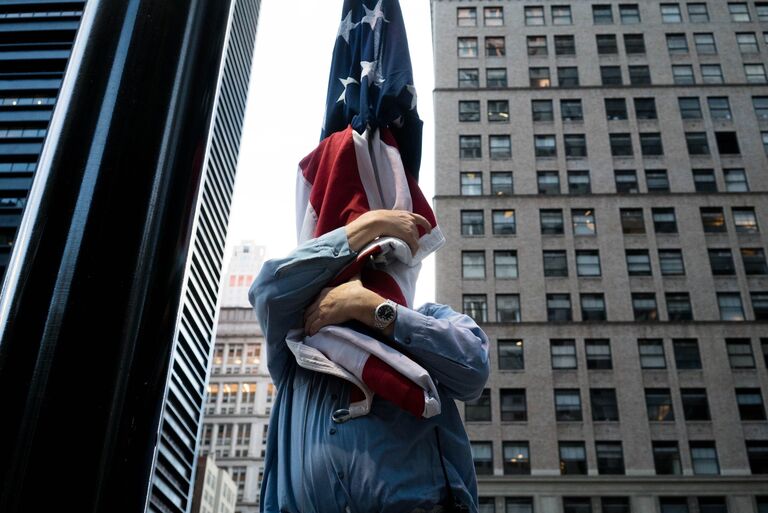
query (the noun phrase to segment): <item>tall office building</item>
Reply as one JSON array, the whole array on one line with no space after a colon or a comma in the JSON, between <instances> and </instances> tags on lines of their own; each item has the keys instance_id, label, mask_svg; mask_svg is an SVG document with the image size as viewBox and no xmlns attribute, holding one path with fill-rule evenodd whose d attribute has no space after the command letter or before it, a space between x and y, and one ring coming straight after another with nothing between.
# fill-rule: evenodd
<instances>
[{"instance_id":1,"label":"tall office building","mask_svg":"<svg viewBox=\"0 0 768 513\"><path fill-rule=\"evenodd\" d=\"M51 2L47 0L10 0L0 3L0 283L4 276L38 160L79 24L85 1Z\"/></svg>"},{"instance_id":2,"label":"tall office building","mask_svg":"<svg viewBox=\"0 0 768 513\"><path fill-rule=\"evenodd\" d=\"M257 245L252 241L244 241L234 247L224 279L224 285L220 290L221 300L219 305L223 308L235 307L248 308L252 307L248 301L248 291L265 259L266 247Z\"/></svg>"},{"instance_id":3,"label":"tall office building","mask_svg":"<svg viewBox=\"0 0 768 513\"><path fill-rule=\"evenodd\" d=\"M237 494L237 487L227 471L218 467L212 455L200 455L198 459L194 492L190 513L234 513Z\"/></svg>"},{"instance_id":4,"label":"tall office building","mask_svg":"<svg viewBox=\"0 0 768 513\"><path fill-rule=\"evenodd\" d=\"M768 431L765 409L768 386L768 272L765 255L768 224L768 1L743 1L431 0L435 56L436 212L449 241L437 257L437 298L475 317L489 334L492 373L481 399L465 406L464 415L478 475L482 511L517 513L765 513L768 509Z\"/></svg>"}]
</instances>

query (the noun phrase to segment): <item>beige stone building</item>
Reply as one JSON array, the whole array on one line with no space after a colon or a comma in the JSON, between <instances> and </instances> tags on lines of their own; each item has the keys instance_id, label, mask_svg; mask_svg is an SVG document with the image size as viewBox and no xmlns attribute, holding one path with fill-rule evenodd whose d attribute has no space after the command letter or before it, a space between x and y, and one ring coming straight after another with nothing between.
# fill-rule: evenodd
<instances>
[{"instance_id":1,"label":"beige stone building","mask_svg":"<svg viewBox=\"0 0 768 513\"><path fill-rule=\"evenodd\" d=\"M765 256L768 225L768 1L431 0L435 59L436 211L449 243L437 255L437 300L469 313L482 323L491 340L491 375L485 395L464 409L479 478L482 511L516 513L768 513L768 425L764 408L768 390L768 267Z\"/></svg>"},{"instance_id":2,"label":"beige stone building","mask_svg":"<svg viewBox=\"0 0 768 513\"><path fill-rule=\"evenodd\" d=\"M227 472L217 466L213 457L209 454L198 458L197 468L191 513L234 513L237 496L237 487Z\"/></svg>"}]
</instances>

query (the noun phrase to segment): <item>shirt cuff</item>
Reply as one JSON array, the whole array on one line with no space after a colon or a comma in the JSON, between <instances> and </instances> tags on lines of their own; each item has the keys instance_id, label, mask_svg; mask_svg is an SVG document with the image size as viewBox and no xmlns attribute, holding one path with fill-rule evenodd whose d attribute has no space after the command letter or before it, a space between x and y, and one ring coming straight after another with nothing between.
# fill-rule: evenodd
<instances>
[{"instance_id":1,"label":"shirt cuff","mask_svg":"<svg viewBox=\"0 0 768 513\"><path fill-rule=\"evenodd\" d=\"M421 330L429 326L429 317L409 308L398 305L397 310L397 315L394 328L394 339L396 343L401 344L404 348L408 347L422 335Z\"/></svg>"}]
</instances>

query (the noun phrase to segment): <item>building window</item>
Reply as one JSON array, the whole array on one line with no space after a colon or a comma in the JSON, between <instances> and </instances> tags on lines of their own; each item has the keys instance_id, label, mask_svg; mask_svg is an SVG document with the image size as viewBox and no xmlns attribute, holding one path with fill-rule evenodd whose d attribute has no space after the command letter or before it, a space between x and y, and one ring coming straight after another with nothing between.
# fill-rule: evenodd
<instances>
[{"instance_id":1,"label":"building window","mask_svg":"<svg viewBox=\"0 0 768 513\"><path fill-rule=\"evenodd\" d=\"M563 513L592 513L591 497L563 497Z\"/></svg>"},{"instance_id":2,"label":"building window","mask_svg":"<svg viewBox=\"0 0 768 513\"><path fill-rule=\"evenodd\" d=\"M633 151L630 133L614 133L609 135L611 153L613 157L625 157L633 155Z\"/></svg>"},{"instance_id":3,"label":"building window","mask_svg":"<svg viewBox=\"0 0 768 513\"><path fill-rule=\"evenodd\" d=\"M543 250L543 268L545 277L567 277L568 275L566 252L563 250Z\"/></svg>"},{"instance_id":4,"label":"building window","mask_svg":"<svg viewBox=\"0 0 768 513\"><path fill-rule=\"evenodd\" d=\"M768 96L762 96L758 97L753 95L752 101L755 114L759 120L768 120Z\"/></svg>"},{"instance_id":5,"label":"building window","mask_svg":"<svg viewBox=\"0 0 768 513\"><path fill-rule=\"evenodd\" d=\"M488 100L488 122L509 122L509 102L506 100Z\"/></svg>"},{"instance_id":6,"label":"building window","mask_svg":"<svg viewBox=\"0 0 768 513\"><path fill-rule=\"evenodd\" d=\"M479 72L477 68L460 68L458 71L458 88L479 88Z\"/></svg>"},{"instance_id":7,"label":"building window","mask_svg":"<svg viewBox=\"0 0 768 513\"><path fill-rule=\"evenodd\" d=\"M622 445L621 442L596 442L596 450L599 475L621 475L625 473L625 467L623 457Z\"/></svg>"},{"instance_id":8,"label":"building window","mask_svg":"<svg viewBox=\"0 0 768 513\"><path fill-rule=\"evenodd\" d=\"M473 27L477 25L477 13L476 8L472 7L467 8L457 8L457 25L461 27Z\"/></svg>"},{"instance_id":9,"label":"building window","mask_svg":"<svg viewBox=\"0 0 768 513\"><path fill-rule=\"evenodd\" d=\"M723 84L724 82L721 66L716 64L711 65L701 65L702 82L706 84Z\"/></svg>"},{"instance_id":10,"label":"building window","mask_svg":"<svg viewBox=\"0 0 768 513\"><path fill-rule=\"evenodd\" d=\"M692 23L709 23L709 15L707 5L706 3L697 3L688 3L687 8L689 21Z\"/></svg>"},{"instance_id":11,"label":"building window","mask_svg":"<svg viewBox=\"0 0 768 513\"><path fill-rule=\"evenodd\" d=\"M728 97L709 97L708 102L711 118L718 120L732 120L732 115Z\"/></svg>"},{"instance_id":12,"label":"building window","mask_svg":"<svg viewBox=\"0 0 768 513\"><path fill-rule=\"evenodd\" d=\"M752 475L763 474L768 474L768 441L747 441L746 444L747 453Z\"/></svg>"},{"instance_id":13,"label":"building window","mask_svg":"<svg viewBox=\"0 0 768 513\"><path fill-rule=\"evenodd\" d=\"M766 72L765 68L763 64L744 64L744 69L747 83L751 83L762 84L768 83L768 80L766 76Z\"/></svg>"},{"instance_id":14,"label":"building window","mask_svg":"<svg viewBox=\"0 0 768 513\"><path fill-rule=\"evenodd\" d=\"M538 194L555 195L560 194L560 190L559 173L556 171L541 171L537 173L537 178Z\"/></svg>"},{"instance_id":15,"label":"building window","mask_svg":"<svg viewBox=\"0 0 768 513\"><path fill-rule=\"evenodd\" d=\"M505 513L533 513L533 498L505 497Z\"/></svg>"},{"instance_id":16,"label":"building window","mask_svg":"<svg viewBox=\"0 0 768 513\"><path fill-rule=\"evenodd\" d=\"M592 421L619 421L619 414L616 397L615 389L605 388L592 388L590 391L590 399L592 411Z\"/></svg>"},{"instance_id":17,"label":"building window","mask_svg":"<svg viewBox=\"0 0 768 513\"><path fill-rule=\"evenodd\" d=\"M620 217L623 234L645 234L645 227L644 223L643 210L639 208L633 208L629 209L620 209Z\"/></svg>"},{"instance_id":18,"label":"building window","mask_svg":"<svg viewBox=\"0 0 768 513\"><path fill-rule=\"evenodd\" d=\"M597 51L599 55L611 55L618 54L618 48L617 39L615 34L600 34L596 35L596 39Z\"/></svg>"},{"instance_id":19,"label":"building window","mask_svg":"<svg viewBox=\"0 0 768 513\"><path fill-rule=\"evenodd\" d=\"M503 442L504 470L504 475L526 475L530 474L529 444L526 442ZM514 509L511 511L520 511Z\"/></svg>"},{"instance_id":20,"label":"building window","mask_svg":"<svg viewBox=\"0 0 768 513\"><path fill-rule=\"evenodd\" d=\"M659 249L659 258L661 274L664 276L679 276L685 274L685 270L682 251L678 249Z\"/></svg>"},{"instance_id":21,"label":"building window","mask_svg":"<svg viewBox=\"0 0 768 513\"><path fill-rule=\"evenodd\" d=\"M691 156L704 155L710 155L706 132L686 132L685 134L687 147L688 151Z\"/></svg>"},{"instance_id":22,"label":"building window","mask_svg":"<svg viewBox=\"0 0 768 513\"><path fill-rule=\"evenodd\" d=\"M654 98L635 98L634 101L636 116L638 120L653 120L657 119L657 112Z\"/></svg>"},{"instance_id":23,"label":"building window","mask_svg":"<svg viewBox=\"0 0 768 513\"><path fill-rule=\"evenodd\" d=\"M463 313L473 318L476 322L480 322L482 323L487 322L487 299L485 294L466 294L462 296L463 302Z\"/></svg>"},{"instance_id":24,"label":"building window","mask_svg":"<svg viewBox=\"0 0 768 513\"><path fill-rule=\"evenodd\" d=\"M664 23L674 24L675 23L682 23L682 16L679 4L675 3L668 3L666 4L661 4L660 6L662 21Z\"/></svg>"},{"instance_id":25,"label":"building window","mask_svg":"<svg viewBox=\"0 0 768 513\"><path fill-rule=\"evenodd\" d=\"M723 169L726 192L749 192L749 187L746 175L745 170L740 168L736 168L732 169Z\"/></svg>"},{"instance_id":26,"label":"building window","mask_svg":"<svg viewBox=\"0 0 768 513\"><path fill-rule=\"evenodd\" d=\"M480 101L459 101L459 111L459 122L475 122L480 121Z\"/></svg>"},{"instance_id":27,"label":"building window","mask_svg":"<svg viewBox=\"0 0 768 513\"><path fill-rule=\"evenodd\" d=\"M627 113L626 100L622 98L607 98L604 100L607 120L627 120Z\"/></svg>"},{"instance_id":28,"label":"building window","mask_svg":"<svg viewBox=\"0 0 768 513\"><path fill-rule=\"evenodd\" d=\"M750 22L751 19L747 3L745 2L728 2L728 9L731 17L731 21L736 22Z\"/></svg>"},{"instance_id":29,"label":"building window","mask_svg":"<svg viewBox=\"0 0 768 513\"><path fill-rule=\"evenodd\" d=\"M512 195L514 192L513 172L491 172L491 194L499 196Z\"/></svg>"},{"instance_id":30,"label":"building window","mask_svg":"<svg viewBox=\"0 0 768 513\"><path fill-rule=\"evenodd\" d=\"M500 408L502 421L527 421L526 393L524 389L500 389Z\"/></svg>"},{"instance_id":31,"label":"building window","mask_svg":"<svg viewBox=\"0 0 768 513\"><path fill-rule=\"evenodd\" d=\"M672 322L679 321L689 321L693 320L693 314L689 294L687 293L666 293L665 295L667 306L668 320Z\"/></svg>"},{"instance_id":32,"label":"building window","mask_svg":"<svg viewBox=\"0 0 768 513\"><path fill-rule=\"evenodd\" d=\"M477 475L493 475L493 465L492 442L470 442L470 447L475 469Z\"/></svg>"},{"instance_id":33,"label":"building window","mask_svg":"<svg viewBox=\"0 0 768 513\"><path fill-rule=\"evenodd\" d=\"M768 266L763 248L741 248L741 255L746 275L763 275L768 274Z\"/></svg>"},{"instance_id":34,"label":"building window","mask_svg":"<svg viewBox=\"0 0 768 513\"><path fill-rule=\"evenodd\" d=\"M505 41L504 37L485 37L485 55L489 57L501 56L505 56Z\"/></svg>"},{"instance_id":35,"label":"building window","mask_svg":"<svg viewBox=\"0 0 768 513\"><path fill-rule=\"evenodd\" d=\"M716 449L714 442L697 441L695 442L690 442L690 446L693 471L695 475L717 475L720 473Z\"/></svg>"},{"instance_id":36,"label":"building window","mask_svg":"<svg viewBox=\"0 0 768 513\"><path fill-rule=\"evenodd\" d=\"M511 159L512 152L510 135L489 135L489 146L490 158L493 160L506 160Z\"/></svg>"},{"instance_id":37,"label":"building window","mask_svg":"<svg viewBox=\"0 0 768 513\"><path fill-rule=\"evenodd\" d=\"M481 150L481 136L459 136L460 158L463 159L478 159L482 157Z\"/></svg>"},{"instance_id":38,"label":"building window","mask_svg":"<svg viewBox=\"0 0 768 513\"><path fill-rule=\"evenodd\" d=\"M755 369L755 357L752 351L752 342L747 338L730 338L725 340L725 346L728 351L728 360L730 363L732 369Z\"/></svg>"},{"instance_id":39,"label":"building window","mask_svg":"<svg viewBox=\"0 0 768 513\"><path fill-rule=\"evenodd\" d=\"M715 132L715 137L719 153L722 155L729 155L727 154L735 155L740 154L740 150L736 132Z\"/></svg>"},{"instance_id":40,"label":"building window","mask_svg":"<svg viewBox=\"0 0 768 513\"><path fill-rule=\"evenodd\" d=\"M574 235L580 236L585 235L595 235L596 231L596 225L594 213L592 209L572 209L571 211L573 230Z\"/></svg>"},{"instance_id":41,"label":"building window","mask_svg":"<svg viewBox=\"0 0 768 513\"><path fill-rule=\"evenodd\" d=\"M668 388L645 388L645 395L648 418L649 421L674 421L674 414L670 391Z\"/></svg>"},{"instance_id":42,"label":"building window","mask_svg":"<svg viewBox=\"0 0 768 513\"><path fill-rule=\"evenodd\" d=\"M516 233L515 210L492 210L492 231L494 235L513 235Z\"/></svg>"},{"instance_id":43,"label":"building window","mask_svg":"<svg viewBox=\"0 0 768 513\"><path fill-rule=\"evenodd\" d=\"M491 421L491 398L490 389L484 389L479 397L473 400L465 401L465 419L467 422L482 421Z\"/></svg>"},{"instance_id":44,"label":"building window","mask_svg":"<svg viewBox=\"0 0 768 513\"><path fill-rule=\"evenodd\" d=\"M462 251L462 279L485 279L485 251Z\"/></svg>"},{"instance_id":45,"label":"building window","mask_svg":"<svg viewBox=\"0 0 768 513\"><path fill-rule=\"evenodd\" d=\"M558 87L577 87L579 84L579 70L574 66L557 66L557 83Z\"/></svg>"},{"instance_id":46,"label":"building window","mask_svg":"<svg viewBox=\"0 0 768 513\"><path fill-rule=\"evenodd\" d=\"M737 388L735 391L737 403L739 410L741 421L757 421L766 420L766 415L763 403L761 392L759 388Z\"/></svg>"},{"instance_id":47,"label":"building window","mask_svg":"<svg viewBox=\"0 0 768 513\"><path fill-rule=\"evenodd\" d=\"M562 5L558 6L551 6L552 21L553 25L572 25L572 18L571 7L566 5Z\"/></svg>"},{"instance_id":48,"label":"building window","mask_svg":"<svg viewBox=\"0 0 768 513\"><path fill-rule=\"evenodd\" d=\"M646 170L646 185L649 193L664 193L669 192L669 183L667 171L663 169L656 169L654 170Z\"/></svg>"},{"instance_id":49,"label":"building window","mask_svg":"<svg viewBox=\"0 0 768 513\"><path fill-rule=\"evenodd\" d=\"M768 320L768 292L751 292L750 295L754 316L754 320L759 321Z\"/></svg>"},{"instance_id":50,"label":"building window","mask_svg":"<svg viewBox=\"0 0 768 513\"><path fill-rule=\"evenodd\" d=\"M737 292L735 293L717 293L717 297L720 313L720 320L729 321L743 321L745 318L740 294Z\"/></svg>"},{"instance_id":51,"label":"building window","mask_svg":"<svg viewBox=\"0 0 768 513\"><path fill-rule=\"evenodd\" d=\"M552 369L577 369L577 362L575 345L575 341L571 339L550 340L551 359Z\"/></svg>"},{"instance_id":52,"label":"building window","mask_svg":"<svg viewBox=\"0 0 768 513\"><path fill-rule=\"evenodd\" d=\"M674 208L652 208L652 216L655 233L660 234L664 234L677 233L677 229L676 218Z\"/></svg>"},{"instance_id":53,"label":"building window","mask_svg":"<svg viewBox=\"0 0 768 513\"><path fill-rule=\"evenodd\" d=\"M497 342L498 350L499 370L524 370L524 344L523 340L517 339L504 339Z\"/></svg>"},{"instance_id":54,"label":"building window","mask_svg":"<svg viewBox=\"0 0 768 513\"><path fill-rule=\"evenodd\" d=\"M644 38L644 34L624 34L624 39L625 51L627 55L640 55L646 53Z\"/></svg>"},{"instance_id":55,"label":"building window","mask_svg":"<svg viewBox=\"0 0 768 513\"><path fill-rule=\"evenodd\" d=\"M680 113L683 120L699 120L703 118L699 98L695 97L679 97L678 101Z\"/></svg>"},{"instance_id":56,"label":"building window","mask_svg":"<svg viewBox=\"0 0 768 513\"><path fill-rule=\"evenodd\" d=\"M556 143L554 135L535 135L534 140L535 156L538 158L550 158L556 156Z\"/></svg>"},{"instance_id":57,"label":"building window","mask_svg":"<svg viewBox=\"0 0 768 513\"><path fill-rule=\"evenodd\" d=\"M610 4L600 4L596 5L592 5L593 23L596 25L612 24L614 23L612 7Z\"/></svg>"},{"instance_id":58,"label":"building window","mask_svg":"<svg viewBox=\"0 0 768 513\"><path fill-rule=\"evenodd\" d=\"M706 392L704 388L681 388L681 396L685 421L706 421L710 420L710 415Z\"/></svg>"},{"instance_id":59,"label":"building window","mask_svg":"<svg viewBox=\"0 0 768 513\"><path fill-rule=\"evenodd\" d=\"M484 17L484 26L504 26L503 11L503 7L484 7L483 11Z\"/></svg>"},{"instance_id":60,"label":"building window","mask_svg":"<svg viewBox=\"0 0 768 513\"><path fill-rule=\"evenodd\" d=\"M544 7L538 6L526 6L524 9L525 25L530 26L541 26L545 25Z\"/></svg>"},{"instance_id":61,"label":"building window","mask_svg":"<svg viewBox=\"0 0 768 513\"><path fill-rule=\"evenodd\" d=\"M755 9L756 7L758 21L763 22L768 22L768 3L764 2L755 2Z\"/></svg>"},{"instance_id":62,"label":"building window","mask_svg":"<svg viewBox=\"0 0 768 513\"><path fill-rule=\"evenodd\" d=\"M734 207L732 210L735 228L737 233L758 233L759 231L754 208L750 207L742 207L738 208Z\"/></svg>"},{"instance_id":63,"label":"building window","mask_svg":"<svg viewBox=\"0 0 768 513\"><path fill-rule=\"evenodd\" d=\"M768 131L762 131L761 134L763 146L763 149L766 155L768 155Z\"/></svg>"},{"instance_id":64,"label":"building window","mask_svg":"<svg viewBox=\"0 0 768 513\"><path fill-rule=\"evenodd\" d=\"M650 85L651 81L650 68L645 65L629 65L628 68L630 83L632 85Z\"/></svg>"},{"instance_id":65,"label":"building window","mask_svg":"<svg viewBox=\"0 0 768 513\"><path fill-rule=\"evenodd\" d=\"M695 84L693 69L691 65L672 65L673 83L677 85L691 85Z\"/></svg>"},{"instance_id":66,"label":"building window","mask_svg":"<svg viewBox=\"0 0 768 513\"><path fill-rule=\"evenodd\" d=\"M728 513L725 497L698 497L697 501L700 513Z\"/></svg>"},{"instance_id":67,"label":"building window","mask_svg":"<svg viewBox=\"0 0 768 513\"><path fill-rule=\"evenodd\" d=\"M713 169L695 169L693 172L693 178L696 192L708 193L711 192L718 192L714 171Z\"/></svg>"},{"instance_id":68,"label":"building window","mask_svg":"<svg viewBox=\"0 0 768 513\"><path fill-rule=\"evenodd\" d=\"M495 504L495 497L478 497L478 513L496 513Z\"/></svg>"},{"instance_id":69,"label":"building window","mask_svg":"<svg viewBox=\"0 0 768 513\"><path fill-rule=\"evenodd\" d=\"M626 250L626 257L628 272L629 276L649 276L652 274L649 254L647 250Z\"/></svg>"},{"instance_id":70,"label":"building window","mask_svg":"<svg viewBox=\"0 0 768 513\"><path fill-rule=\"evenodd\" d=\"M587 475L587 465L585 448L583 442L559 442L560 466L561 474L566 475Z\"/></svg>"},{"instance_id":71,"label":"building window","mask_svg":"<svg viewBox=\"0 0 768 513\"><path fill-rule=\"evenodd\" d=\"M599 254L598 250L576 250L576 259L577 275L581 277L597 277L601 275L601 270Z\"/></svg>"},{"instance_id":72,"label":"building window","mask_svg":"<svg viewBox=\"0 0 768 513\"><path fill-rule=\"evenodd\" d=\"M672 34L666 34L666 41L669 54L687 54L689 51L687 39L685 33L676 33Z\"/></svg>"},{"instance_id":73,"label":"building window","mask_svg":"<svg viewBox=\"0 0 768 513\"><path fill-rule=\"evenodd\" d=\"M572 320L572 310L570 296L569 294L546 294L547 312L547 320L551 322L568 322Z\"/></svg>"},{"instance_id":74,"label":"building window","mask_svg":"<svg viewBox=\"0 0 768 513\"><path fill-rule=\"evenodd\" d=\"M562 235L564 232L564 226L562 210L558 209L541 209L540 214L541 234L546 235Z\"/></svg>"},{"instance_id":75,"label":"building window","mask_svg":"<svg viewBox=\"0 0 768 513\"><path fill-rule=\"evenodd\" d=\"M630 513L630 503L628 497L602 497L601 501L602 513Z\"/></svg>"},{"instance_id":76,"label":"building window","mask_svg":"<svg viewBox=\"0 0 768 513\"><path fill-rule=\"evenodd\" d=\"M531 87L549 87L552 85L550 81L549 74L549 68L533 67L535 68L528 68L528 74L530 79Z\"/></svg>"},{"instance_id":77,"label":"building window","mask_svg":"<svg viewBox=\"0 0 768 513\"><path fill-rule=\"evenodd\" d=\"M484 235L484 218L482 210L461 210L461 233L465 236L477 236Z\"/></svg>"},{"instance_id":78,"label":"building window","mask_svg":"<svg viewBox=\"0 0 768 513\"><path fill-rule=\"evenodd\" d=\"M637 174L635 170L617 170L613 173L615 174L616 192L622 194L638 193L639 189L638 185Z\"/></svg>"},{"instance_id":79,"label":"building window","mask_svg":"<svg viewBox=\"0 0 768 513\"><path fill-rule=\"evenodd\" d=\"M658 156L663 155L663 147L660 133L639 133L640 140L641 152L643 156Z\"/></svg>"},{"instance_id":80,"label":"building window","mask_svg":"<svg viewBox=\"0 0 768 513\"><path fill-rule=\"evenodd\" d=\"M666 368L666 363L664 351L663 342L661 339L639 339L638 344L641 368L646 369L662 369Z\"/></svg>"},{"instance_id":81,"label":"building window","mask_svg":"<svg viewBox=\"0 0 768 513\"><path fill-rule=\"evenodd\" d=\"M612 369L612 359L609 339L586 339L585 344L587 363L587 368L590 370L605 370Z\"/></svg>"},{"instance_id":82,"label":"building window","mask_svg":"<svg viewBox=\"0 0 768 513\"><path fill-rule=\"evenodd\" d=\"M555 54L558 56L569 56L576 55L575 40L574 36L570 35L554 35Z\"/></svg>"},{"instance_id":83,"label":"building window","mask_svg":"<svg viewBox=\"0 0 768 513\"><path fill-rule=\"evenodd\" d=\"M726 233L726 228L723 209L720 207L701 207L700 211L703 227L705 233Z\"/></svg>"},{"instance_id":84,"label":"building window","mask_svg":"<svg viewBox=\"0 0 768 513\"><path fill-rule=\"evenodd\" d=\"M566 100L565 99L560 101L561 118L565 121L583 121L583 114L582 103L580 99L572 100L574 99Z\"/></svg>"},{"instance_id":85,"label":"building window","mask_svg":"<svg viewBox=\"0 0 768 513\"><path fill-rule=\"evenodd\" d=\"M677 442L673 441L652 441L655 469L657 475L682 475L682 470Z\"/></svg>"},{"instance_id":86,"label":"building window","mask_svg":"<svg viewBox=\"0 0 768 513\"><path fill-rule=\"evenodd\" d=\"M621 23L626 25L635 24L639 24L641 21L639 9L638 4L619 4L619 10Z\"/></svg>"},{"instance_id":87,"label":"building window","mask_svg":"<svg viewBox=\"0 0 768 513\"><path fill-rule=\"evenodd\" d=\"M459 37L458 40L458 57L463 58L474 58L478 57L478 41L476 37Z\"/></svg>"},{"instance_id":88,"label":"building window","mask_svg":"<svg viewBox=\"0 0 768 513\"><path fill-rule=\"evenodd\" d=\"M768 338L760 338L763 356L763 360L766 367L768 367Z\"/></svg>"},{"instance_id":89,"label":"building window","mask_svg":"<svg viewBox=\"0 0 768 513\"><path fill-rule=\"evenodd\" d=\"M694 33L694 41L697 52L700 55L713 55L717 54L717 48L713 33ZM687 47L686 52L687 54Z\"/></svg>"},{"instance_id":90,"label":"building window","mask_svg":"<svg viewBox=\"0 0 768 513\"><path fill-rule=\"evenodd\" d=\"M709 248L708 251L712 274L716 276L731 275L735 275L735 267L730 248Z\"/></svg>"},{"instance_id":91,"label":"building window","mask_svg":"<svg viewBox=\"0 0 768 513\"><path fill-rule=\"evenodd\" d=\"M460 175L460 187L461 195L470 196L477 196L482 195L482 173L478 172L462 172Z\"/></svg>"},{"instance_id":92,"label":"building window","mask_svg":"<svg viewBox=\"0 0 768 513\"><path fill-rule=\"evenodd\" d=\"M554 117L553 104L552 100L532 100L531 104L532 108L532 117L533 121L543 121L548 122L553 121Z\"/></svg>"},{"instance_id":93,"label":"building window","mask_svg":"<svg viewBox=\"0 0 768 513\"><path fill-rule=\"evenodd\" d=\"M517 250L498 250L494 252L494 277L498 279L513 279L518 277L518 269Z\"/></svg>"},{"instance_id":94,"label":"building window","mask_svg":"<svg viewBox=\"0 0 768 513\"><path fill-rule=\"evenodd\" d=\"M601 77L602 85L622 85L623 81L622 82L621 68L618 66L600 66Z\"/></svg>"},{"instance_id":95,"label":"building window","mask_svg":"<svg viewBox=\"0 0 768 513\"><path fill-rule=\"evenodd\" d=\"M496 294L496 322L518 323L521 321L520 298L518 294Z\"/></svg>"},{"instance_id":96,"label":"building window","mask_svg":"<svg viewBox=\"0 0 768 513\"><path fill-rule=\"evenodd\" d=\"M507 87L507 68L486 68L486 86L489 88L503 88Z\"/></svg>"},{"instance_id":97,"label":"building window","mask_svg":"<svg viewBox=\"0 0 768 513\"><path fill-rule=\"evenodd\" d=\"M673 347L676 365L677 370L701 369L702 367L698 343L697 339L675 339L673 342Z\"/></svg>"},{"instance_id":98,"label":"building window","mask_svg":"<svg viewBox=\"0 0 768 513\"><path fill-rule=\"evenodd\" d=\"M740 53L745 54L750 54L759 53L759 48L757 40L755 33L748 32L746 33L737 33L736 38Z\"/></svg>"},{"instance_id":99,"label":"building window","mask_svg":"<svg viewBox=\"0 0 768 513\"><path fill-rule=\"evenodd\" d=\"M581 294L580 299L581 299L582 321L605 321L607 317L604 298L603 294Z\"/></svg>"},{"instance_id":100,"label":"building window","mask_svg":"<svg viewBox=\"0 0 768 513\"><path fill-rule=\"evenodd\" d=\"M689 507L688 509L687 499L683 497L660 497L659 499L660 513L689 513Z\"/></svg>"},{"instance_id":101,"label":"building window","mask_svg":"<svg viewBox=\"0 0 768 513\"><path fill-rule=\"evenodd\" d=\"M546 36L527 36L527 52L529 56L548 56L548 50Z\"/></svg>"},{"instance_id":102,"label":"building window","mask_svg":"<svg viewBox=\"0 0 768 513\"><path fill-rule=\"evenodd\" d=\"M564 134L565 152L567 158L585 158L587 155L586 139L584 134ZM572 194L581 193L587 193L591 192L589 185L589 175L588 171L569 172L570 175L586 177L579 182L583 185L586 185L587 189L581 188L582 192L577 192L571 191Z\"/></svg>"}]
</instances>

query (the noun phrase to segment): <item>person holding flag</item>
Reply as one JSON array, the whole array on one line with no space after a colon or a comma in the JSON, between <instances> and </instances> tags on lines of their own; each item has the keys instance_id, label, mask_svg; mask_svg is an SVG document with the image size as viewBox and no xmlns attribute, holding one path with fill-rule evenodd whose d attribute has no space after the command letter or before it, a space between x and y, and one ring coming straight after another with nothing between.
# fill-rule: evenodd
<instances>
[{"instance_id":1,"label":"person holding flag","mask_svg":"<svg viewBox=\"0 0 768 513\"><path fill-rule=\"evenodd\" d=\"M413 291L422 259L445 243L435 218L417 183L421 146L421 129L404 24L397 0L345 0L334 53L321 144L300 163L297 184L297 229L300 245L288 257L265 262L249 293L267 343L268 368L277 390L269 427L261 495L261 512L407 513L477 511L477 486L469 442L454 401L479 397L489 374L487 337L472 319L444 305L428 304L413 310Z\"/></svg>"}]
</instances>

